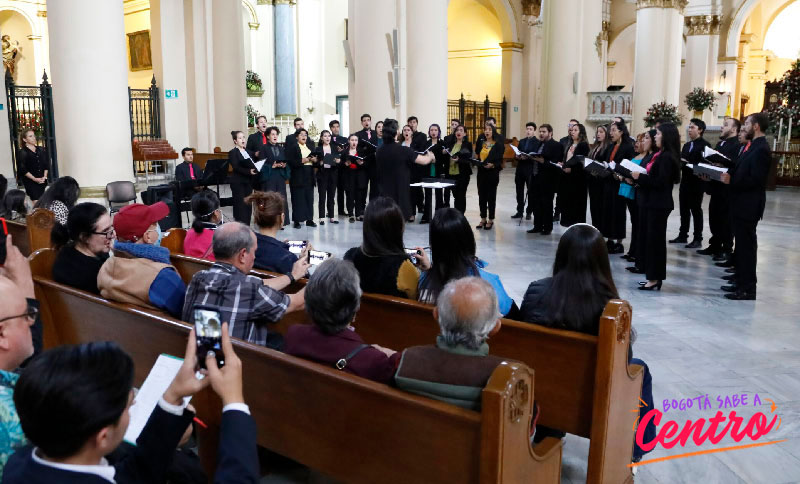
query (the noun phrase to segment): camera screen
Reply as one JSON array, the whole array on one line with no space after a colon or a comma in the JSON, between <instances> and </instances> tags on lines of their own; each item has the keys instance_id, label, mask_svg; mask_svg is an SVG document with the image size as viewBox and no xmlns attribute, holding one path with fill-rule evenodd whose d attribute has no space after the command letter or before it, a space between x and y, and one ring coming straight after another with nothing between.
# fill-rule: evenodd
<instances>
[{"instance_id":1,"label":"camera screen","mask_svg":"<svg viewBox=\"0 0 800 484\"><path fill-rule=\"evenodd\" d=\"M309 263L312 265L317 265L330 258L332 254L328 252L318 251L313 250L309 252Z\"/></svg>"},{"instance_id":2,"label":"camera screen","mask_svg":"<svg viewBox=\"0 0 800 484\"><path fill-rule=\"evenodd\" d=\"M287 242L289 246L289 251L296 255L300 255L305 248L308 242L304 241L291 240Z\"/></svg>"},{"instance_id":3,"label":"camera screen","mask_svg":"<svg viewBox=\"0 0 800 484\"><path fill-rule=\"evenodd\" d=\"M213 340L213 349L220 349L220 344L222 332L221 322L219 317L219 313L214 311L202 309L194 309L194 319L196 334L198 341L206 344Z\"/></svg>"}]
</instances>

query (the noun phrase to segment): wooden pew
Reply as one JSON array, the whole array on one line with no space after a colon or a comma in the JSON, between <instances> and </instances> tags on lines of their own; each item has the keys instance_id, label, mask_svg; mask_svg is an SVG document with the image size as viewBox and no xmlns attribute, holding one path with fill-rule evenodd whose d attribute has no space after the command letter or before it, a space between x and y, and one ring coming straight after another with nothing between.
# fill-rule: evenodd
<instances>
[{"instance_id":1,"label":"wooden pew","mask_svg":"<svg viewBox=\"0 0 800 484\"><path fill-rule=\"evenodd\" d=\"M13 243L20 251L26 257L40 248L50 247L50 239L52 227L55 223L55 216L53 212L42 208L38 208L26 217L26 222L12 221L7 221L7 226Z\"/></svg>"},{"instance_id":2,"label":"wooden pew","mask_svg":"<svg viewBox=\"0 0 800 484\"><path fill-rule=\"evenodd\" d=\"M245 396L257 426L259 444L341 481L352 482L429 482L504 483L521 482L560 483L561 441L550 438L532 449L528 439L534 395L533 371L521 363L503 364L493 374L482 395L483 411L478 413L405 392L259 346L237 340L233 343L242 362ZM47 332L46 346L102 340L115 341L135 359L135 385L141 384L160 352L182 356L191 325L171 318L154 315L130 305L111 302L97 296L50 281L47 264L54 258L49 248L32 256L36 297L41 301L43 321ZM200 431L200 449L203 462L213 462L221 418L207 391L192 400L210 429Z\"/></svg>"},{"instance_id":3,"label":"wooden pew","mask_svg":"<svg viewBox=\"0 0 800 484\"><path fill-rule=\"evenodd\" d=\"M536 395L543 410L538 423L590 439L587 483L632 482L633 477L629 465L632 459L634 436L632 410L638 407L643 375L642 366L628 364L628 348L630 343L631 307L625 300L611 300L600 319L598 336L547 328L532 324L504 319L501 331L490 340L490 353L526 363L537 372ZM440 330L432 315L432 307L410 300L375 294L364 294L354 325L365 341L398 350L412 346L432 343ZM195 272L210 267L211 262L179 254L172 254L170 259L187 282ZM276 330L283 332L284 328L297 322L309 323L304 313L293 313L278 324ZM278 274L253 269L251 274L269 278ZM306 281L302 280L287 288L287 292L295 292Z\"/></svg>"}]
</instances>

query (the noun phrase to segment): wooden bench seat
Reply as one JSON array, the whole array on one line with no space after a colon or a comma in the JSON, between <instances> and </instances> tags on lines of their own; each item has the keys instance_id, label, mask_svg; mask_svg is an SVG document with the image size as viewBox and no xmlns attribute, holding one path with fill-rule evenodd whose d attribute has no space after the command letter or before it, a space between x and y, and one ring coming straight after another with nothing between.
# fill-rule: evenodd
<instances>
[{"instance_id":1,"label":"wooden bench seat","mask_svg":"<svg viewBox=\"0 0 800 484\"><path fill-rule=\"evenodd\" d=\"M519 363L500 365L483 391L481 413L418 396L236 339L234 345L243 365L245 398L256 421L259 444L334 478L348 482L370 482L560 483L561 441L550 438L532 449L528 439L534 393L534 371ZM160 352L182 356L191 325L171 318L155 315L134 306L114 302L49 280L47 270L55 256L49 248L33 255L32 267L37 297L41 303L46 347L100 340L116 341L135 361L135 384L140 386ZM201 458L212 476L220 423L219 404L207 389L192 400L200 416L209 426L199 433Z\"/></svg>"},{"instance_id":2,"label":"wooden bench seat","mask_svg":"<svg viewBox=\"0 0 800 484\"><path fill-rule=\"evenodd\" d=\"M536 371L536 396L543 409L538 423L590 439L587 483L632 482L633 476L629 467L632 457L634 437L632 410L638 408L643 372L642 366L628 364L631 322L631 307L625 300L611 300L600 319L598 336L552 329L532 324L504 319L501 331L489 340L491 354L523 362ZM365 341L398 350L417 345L431 344L440 330L432 315L432 307L410 300L375 294L364 294L354 325ZM172 262L187 282L195 272L209 267L212 262L173 253ZM292 324L309 322L305 313L293 313L278 324L279 331ZM278 274L253 269L251 274L269 278ZM298 291L305 281L301 280L286 289L289 293Z\"/></svg>"},{"instance_id":3,"label":"wooden bench seat","mask_svg":"<svg viewBox=\"0 0 800 484\"><path fill-rule=\"evenodd\" d=\"M30 214L26 218L25 222L15 221L6 221L9 233L12 237L12 242L20 251L26 257L40 248L50 247L50 240L52 227L55 223L55 216L53 212L49 210L41 208L37 208Z\"/></svg>"}]
</instances>

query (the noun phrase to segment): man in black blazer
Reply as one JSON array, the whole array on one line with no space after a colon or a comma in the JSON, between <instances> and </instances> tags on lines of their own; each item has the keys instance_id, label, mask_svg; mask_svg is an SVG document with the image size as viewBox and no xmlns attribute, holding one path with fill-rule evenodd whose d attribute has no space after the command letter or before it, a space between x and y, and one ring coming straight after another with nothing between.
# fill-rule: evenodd
<instances>
[{"instance_id":1,"label":"man in black blazer","mask_svg":"<svg viewBox=\"0 0 800 484\"><path fill-rule=\"evenodd\" d=\"M232 349L226 323L221 334L226 367L217 369L215 355L205 355L208 377L200 381L194 376L197 362L195 334L191 331L184 361L175 378L161 398L138 438L136 447L111 464L104 458L122 442L128 426L132 401L133 360L115 344L108 342L59 347L43 353L24 370L14 390L14 398L23 430L32 444L16 452L9 460L4 471L3 482L10 484L141 482L163 482L179 441L194 417L194 413L187 409L184 400L209 384L222 398L223 410L216 482L258 482L255 424L242 397L241 364Z\"/></svg>"},{"instance_id":2,"label":"man in black blazer","mask_svg":"<svg viewBox=\"0 0 800 484\"><path fill-rule=\"evenodd\" d=\"M515 177L517 207L516 212L511 218L514 219L522 218L524 211L526 220L530 220L534 209L531 194L532 179L534 175L534 170L538 167L531 157L527 155L518 155ZM521 139L518 146L519 151L523 153L537 152L541 143L537 136L537 125L533 122L526 123L526 138ZM527 211L525 209L525 191L527 187L528 194Z\"/></svg>"},{"instance_id":3,"label":"man in black blazer","mask_svg":"<svg viewBox=\"0 0 800 484\"><path fill-rule=\"evenodd\" d=\"M363 129L355 133L359 140L358 151L363 154L369 192L368 200L372 200L379 195L379 189L377 181L377 166L375 154L377 149L373 145L378 145L378 139L377 132L371 128L371 115L366 113L361 115L360 121ZM365 186L363 193L366 196L367 190ZM366 204L366 197L364 203L364 207ZM343 180L347 177L341 177ZM345 169L343 165L341 169Z\"/></svg>"},{"instance_id":4,"label":"man in black blazer","mask_svg":"<svg viewBox=\"0 0 800 484\"><path fill-rule=\"evenodd\" d=\"M455 139L455 132L459 125L461 125L461 120L454 118L450 122L450 130L448 135L443 138L443 142L445 146L453 146Z\"/></svg>"},{"instance_id":5,"label":"man in black blazer","mask_svg":"<svg viewBox=\"0 0 800 484\"><path fill-rule=\"evenodd\" d=\"M426 133L418 131L419 123L417 116L411 116L406 120L412 131L412 135L410 148L419 153L424 152L429 145ZM412 187L412 204L418 212L423 214L423 220L427 223L425 207L426 202L425 197L425 191L420 187ZM430 172L430 167L423 165L413 165L412 170L411 183L421 182Z\"/></svg>"},{"instance_id":6,"label":"man in black blazer","mask_svg":"<svg viewBox=\"0 0 800 484\"><path fill-rule=\"evenodd\" d=\"M181 182L192 180L201 180L203 177L203 171L197 164L193 162L194 149L186 147L181 150L181 155L184 161L176 166L175 173L175 177L176 181Z\"/></svg>"},{"instance_id":7,"label":"man in black blazer","mask_svg":"<svg viewBox=\"0 0 800 484\"><path fill-rule=\"evenodd\" d=\"M765 133L769 126L769 119L766 113L761 112L749 115L743 127L748 141L744 147L729 174L723 174L721 181L731 187L731 211L733 215L733 230L736 243L736 250L734 259L735 277L731 285L722 286L722 290L728 292L724 297L735 300L756 300L756 288L757 240L756 229L758 222L763 216L766 200L766 184L771 162L771 151L765 137Z\"/></svg>"},{"instance_id":8,"label":"man in black blazer","mask_svg":"<svg viewBox=\"0 0 800 484\"><path fill-rule=\"evenodd\" d=\"M288 149L292 146L297 144L297 135L304 127L304 122L302 118L298 117L294 119L293 123L295 131L286 137L284 147ZM315 143L309 137L306 142L306 144L309 149L313 151L315 148Z\"/></svg>"},{"instance_id":9,"label":"man in black blazer","mask_svg":"<svg viewBox=\"0 0 800 484\"><path fill-rule=\"evenodd\" d=\"M693 240L685 248L702 248L703 230L703 220L702 201L705 188L703 180L694 174L693 168L695 164L704 162L703 154L705 147L710 145L703 137L706 126L702 120L696 118L691 120L688 129L689 141L684 144L681 152L682 172L679 192L680 214L680 228L678 236L669 243L686 243L688 239L688 234L690 222L693 218L694 224Z\"/></svg>"},{"instance_id":10,"label":"man in black blazer","mask_svg":"<svg viewBox=\"0 0 800 484\"><path fill-rule=\"evenodd\" d=\"M254 133L248 136L246 147L246 151L253 153L256 161L259 161L266 158L266 150L265 148L268 143L268 137L266 133L267 127L267 121L266 116L260 115L256 120L256 125L257 131Z\"/></svg>"},{"instance_id":11,"label":"man in black blazer","mask_svg":"<svg viewBox=\"0 0 800 484\"><path fill-rule=\"evenodd\" d=\"M548 235L552 232L553 218L553 204L555 193L555 188L561 169L552 164L561 161L563 154L562 145L552 138L553 130L550 124L542 124L539 129L541 144L538 150L539 155L534 157L534 161L537 163L538 173L534 178L534 186L530 189L534 197L534 227L526 232L531 233L539 233L543 235Z\"/></svg>"},{"instance_id":12,"label":"man in black blazer","mask_svg":"<svg viewBox=\"0 0 800 484\"><path fill-rule=\"evenodd\" d=\"M337 120L333 120L329 122L329 128L331 132L331 143L335 148L335 153L341 153L347 149L347 137L341 136L340 127L340 122ZM345 216L347 212L346 210L345 199L346 186L345 182L346 178L341 172L337 179L337 200L338 214L341 216ZM343 163L341 163L339 169L344 170Z\"/></svg>"}]
</instances>

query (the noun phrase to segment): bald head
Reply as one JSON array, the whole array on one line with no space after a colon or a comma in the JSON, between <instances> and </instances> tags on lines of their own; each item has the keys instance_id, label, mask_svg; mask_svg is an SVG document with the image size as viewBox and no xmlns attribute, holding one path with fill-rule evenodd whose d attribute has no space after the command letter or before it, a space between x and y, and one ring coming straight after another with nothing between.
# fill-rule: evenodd
<instances>
[{"instance_id":1,"label":"bald head","mask_svg":"<svg viewBox=\"0 0 800 484\"><path fill-rule=\"evenodd\" d=\"M448 283L442 290L437 298L436 314L440 327L442 335L448 345L453 346L461 345L473 349L478 349L485 341L500 317L496 294L493 287L486 281L478 277L466 277Z\"/></svg>"},{"instance_id":2,"label":"bald head","mask_svg":"<svg viewBox=\"0 0 800 484\"><path fill-rule=\"evenodd\" d=\"M251 228L239 222L231 222L222 225L214 231L212 243L215 260L232 264L246 274L252 269L255 256L256 237Z\"/></svg>"}]
</instances>

